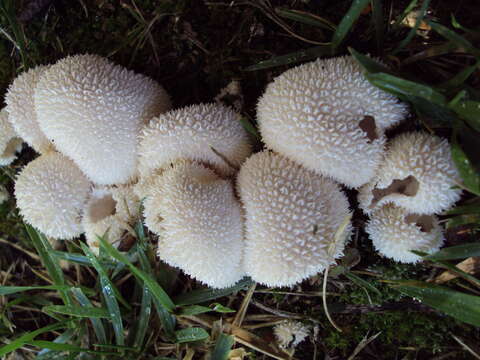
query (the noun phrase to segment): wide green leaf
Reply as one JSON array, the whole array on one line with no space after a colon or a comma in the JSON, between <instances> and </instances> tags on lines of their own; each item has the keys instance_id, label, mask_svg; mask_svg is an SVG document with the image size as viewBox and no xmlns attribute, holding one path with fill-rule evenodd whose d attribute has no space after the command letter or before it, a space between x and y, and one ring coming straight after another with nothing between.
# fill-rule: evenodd
<instances>
[{"instance_id":1,"label":"wide green leaf","mask_svg":"<svg viewBox=\"0 0 480 360\"><path fill-rule=\"evenodd\" d=\"M335 50L342 42L352 27L353 25L367 5L369 4L370 0L353 0L352 4L347 13L343 17L334 34L332 40L332 46Z\"/></svg>"},{"instance_id":2,"label":"wide green leaf","mask_svg":"<svg viewBox=\"0 0 480 360\"><path fill-rule=\"evenodd\" d=\"M348 49L351 54L354 58L362 67L367 73L390 73L390 70L382 64L376 61L370 57L363 54L357 51L353 48L349 47Z\"/></svg>"},{"instance_id":3,"label":"wide green leaf","mask_svg":"<svg viewBox=\"0 0 480 360\"><path fill-rule=\"evenodd\" d=\"M62 314L76 317L93 318L110 318L110 315L107 309L92 307L69 306L57 305L50 305L42 308L42 311L49 313L58 313Z\"/></svg>"},{"instance_id":4,"label":"wide green leaf","mask_svg":"<svg viewBox=\"0 0 480 360\"><path fill-rule=\"evenodd\" d=\"M470 126L476 130L480 132L480 102L476 101L468 100L460 101L451 105L450 108L458 114L461 118L465 119Z\"/></svg>"},{"instance_id":5,"label":"wide green leaf","mask_svg":"<svg viewBox=\"0 0 480 360\"><path fill-rule=\"evenodd\" d=\"M445 26L436 22L430 21L429 24L432 28L435 31L442 36L455 44L459 47L467 50L473 53L474 55L479 56L480 54L480 50L476 49L471 42L467 40L463 37L459 35Z\"/></svg>"},{"instance_id":6,"label":"wide green leaf","mask_svg":"<svg viewBox=\"0 0 480 360\"><path fill-rule=\"evenodd\" d=\"M449 288L418 281L404 281L400 282L396 282L392 287L407 295L415 298L422 302L459 320L476 326L480 326L480 296L475 296L456 291Z\"/></svg>"},{"instance_id":7,"label":"wide green leaf","mask_svg":"<svg viewBox=\"0 0 480 360\"><path fill-rule=\"evenodd\" d=\"M227 335L223 333L221 333L218 338L215 345L214 349L211 355L211 360L228 360L229 354L234 343L234 339L233 336Z\"/></svg>"},{"instance_id":8,"label":"wide green leaf","mask_svg":"<svg viewBox=\"0 0 480 360\"><path fill-rule=\"evenodd\" d=\"M480 174L476 170L472 163L458 143L455 137L454 140L451 144L451 150L452 158L458 170L463 181L463 185L465 186L467 190L479 196L480 196Z\"/></svg>"},{"instance_id":9,"label":"wide green leaf","mask_svg":"<svg viewBox=\"0 0 480 360\"><path fill-rule=\"evenodd\" d=\"M279 16L295 21L305 24L321 28L332 31L336 31L335 30L337 26L328 20L315 15L310 14L302 11L285 9L280 8L276 8L275 11Z\"/></svg>"},{"instance_id":10,"label":"wide green leaf","mask_svg":"<svg viewBox=\"0 0 480 360\"><path fill-rule=\"evenodd\" d=\"M210 335L202 328L194 327L190 327L192 328L187 328L179 330L175 332L176 342L178 343L182 343L193 342L207 339Z\"/></svg>"},{"instance_id":11,"label":"wide green leaf","mask_svg":"<svg viewBox=\"0 0 480 360\"><path fill-rule=\"evenodd\" d=\"M471 243L467 244L463 244L442 249L430 255L423 257L428 260L447 260L462 259L470 257L480 256L480 243Z\"/></svg>"}]
</instances>

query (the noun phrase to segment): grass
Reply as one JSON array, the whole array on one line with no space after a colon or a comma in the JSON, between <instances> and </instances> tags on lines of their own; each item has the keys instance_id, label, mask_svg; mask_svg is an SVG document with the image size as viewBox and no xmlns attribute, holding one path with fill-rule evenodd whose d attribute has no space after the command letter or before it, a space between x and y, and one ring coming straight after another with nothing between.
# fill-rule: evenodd
<instances>
[{"instance_id":1,"label":"grass","mask_svg":"<svg viewBox=\"0 0 480 360\"><path fill-rule=\"evenodd\" d=\"M80 240L52 245L32 228L25 228L11 199L0 205L0 344L0 355L15 354L28 359L115 359L192 359L207 355L214 359L225 359L232 346L252 360L267 357L287 358L273 347L271 325L287 318L298 319L312 328L311 338L300 344L295 353L296 359L347 358L360 348L356 359L389 358L421 359L430 358L468 359L479 353L480 325L468 324L479 315L475 308L465 315L456 311L479 300L480 291L474 277L456 270L457 277L438 288L429 288L426 282L466 258L478 255L479 204L480 186L478 149L479 51L478 7L475 2L405 1L170 1L134 0L22 1L4 0L0 8L0 90L2 97L15 75L34 65L51 63L67 55L88 52L110 57L113 61L155 78L167 89L178 106L212 100L231 80L239 80L243 91L237 99L244 122L254 135L255 103L269 81L290 66L319 57L353 53L366 70L369 81L411 103L413 116L401 126L401 131L423 128L451 138L452 150L462 174L465 195L459 207L442 217L447 227L447 247L468 243L418 265L400 265L377 256L362 229L365 219L358 211L352 220L358 232L338 266L331 269L327 286L329 312L343 332L336 331L329 323L323 310L321 275L290 289L264 289L246 279L234 288L218 291L204 288L177 271L155 260L155 239L138 224L136 230L137 243L125 255L106 245L103 258L95 258ZM12 166L1 170L0 181L12 194L14 174L36 155L27 148ZM411 29L401 25L403 18L414 8L422 15ZM381 58L391 69L391 73L362 55L367 53ZM428 38L418 35L417 26L429 24ZM435 300L444 297L454 306L449 308ZM380 334L364 347L362 340Z\"/></svg>"}]
</instances>

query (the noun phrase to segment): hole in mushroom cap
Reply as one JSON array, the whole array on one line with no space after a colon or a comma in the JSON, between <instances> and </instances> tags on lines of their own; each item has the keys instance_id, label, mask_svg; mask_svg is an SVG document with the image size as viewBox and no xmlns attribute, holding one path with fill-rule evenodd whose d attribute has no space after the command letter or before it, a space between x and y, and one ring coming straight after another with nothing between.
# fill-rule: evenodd
<instances>
[{"instance_id":1,"label":"hole in mushroom cap","mask_svg":"<svg viewBox=\"0 0 480 360\"><path fill-rule=\"evenodd\" d=\"M432 216L426 215L408 214L410 215L405 216L405 223L410 224L414 224L419 227L421 232L426 232L426 233L430 232L433 228L433 225L434 221Z\"/></svg>"},{"instance_id":2,"label":"hole in mushroom cap","mask_svg":"<svg viewBox=\"0 0 480 360\"><path fill-rule=\"evenodd\" d=\"M382 189L374 188L372 191L373 198L370 207L372 208L383 198L389 195L394 194L399 194L411 197L415 196L417 194L419 187L419 181L413 176L411 175L402 180L397 179L393 180L391 184L386 188Z\"/></svg>"},{"instance_id":3,"label":"hole in mushroom cap","mask_svg":"<svg viewBox=\"0 0 480 360\"><path fill-rule=\"evenodd\" d=\"M368 116L364 116L363 120L360 121L359 124L360 129L365 132L369 140L368 143L369 143L377 139L378 139L378 137L376 125L374 117L370 116L366 115Z\"/></svg>"},{"instance_id":4,"label":"hole in mushroom cap","mask_svg":"<svg viewBox=\"0 0 480 360\"><path fill-rule=\"evenodd\" d=\"M10 140L1 155L1 157L6 158L13 156L16 152L20 150L20 147L22 143L22 139L17 137L15 137Z\"/></svg>"},{"instance_id":5,"label":"hole in mushroom cap","mask_svg":"<svg viewBox=\"0 0 480 360\"><path fill-rule=\"evenodd\" d=\"M113 198L111 194L108 194L103 197L96 200L91 204L90 209L90 218L93 223L96 223L111 215L114 215L116 212L116 202Z\"/></svg>"}]
</instances>

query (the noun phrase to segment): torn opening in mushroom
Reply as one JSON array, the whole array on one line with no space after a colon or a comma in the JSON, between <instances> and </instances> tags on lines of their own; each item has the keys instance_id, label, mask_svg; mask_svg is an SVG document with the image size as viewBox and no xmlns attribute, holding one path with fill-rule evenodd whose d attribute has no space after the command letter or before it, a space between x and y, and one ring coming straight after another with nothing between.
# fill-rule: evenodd
<instances>
[{"instance_id":1,"label":"torn opening in mushroom","mask_svg":"<svg viewBox=\"0 0 480 360\"><path fill-rule=\"evenodd\" d=\"M359 126L361 130L365 132L369 140L368 143L370 143L375 140L379 138L375 121L375 118L367 115L368 116L364 116L363 120L360 121Z\"/></svg>"},{"instance_id":2,"label":"torn opening in mushroom","mask_svg":"<svg viewBox=\"0 0 480 360\"><path fill-rule=\"evenodd\" d=\"M102 220L111 215L115 215L116 211L116 201L113 199L112 194L107 194L107 195L97 200L91 205L90 210L90 218L93 223L96 223Z\"/></svg>"},{"instance_id":3,"label":"torn opening in mushroom","mask_svg":"<svg viewBox=\"0 0 480 360\"><path fill-rule=\"evenodd\" d=\"M428 233L433 229L434 225L434 221L433 217L428 215L408 214L405 218L405 223L408 224L414 224L419 228L421 232Z\"/></svg>"},{"instance_id":4,"label":"torn opening in mushroom","mask_svg":"<svg viewBox=\"0 0 480 360\"><path fill-rule=\"evenodd\" d=\"M419 189L419 181L413 176L411 175L401 180L395 178L388 187L383 189L375 188L372 191L373 198L371 202L370 207L371 208L375 207L380 200L385 197L392 194L398 194L407 196L411 197L416 195Z\"/></svg>"}]
</instances>

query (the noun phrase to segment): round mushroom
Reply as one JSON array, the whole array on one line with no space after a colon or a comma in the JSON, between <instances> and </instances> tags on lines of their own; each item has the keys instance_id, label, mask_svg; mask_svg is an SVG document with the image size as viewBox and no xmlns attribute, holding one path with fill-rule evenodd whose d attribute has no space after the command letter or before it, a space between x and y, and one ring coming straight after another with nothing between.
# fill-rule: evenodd
<instances>
[{"instance_id":1,"label":"round mushroom","mask_svg":"<svg viewBox=\"0 0 480 360\"><path fill-rule=\"evenodd\" d=\"M13 128L8 120L8 114L5 108L0 111L0 166L10 165L17 157L16 153L21 151L22 146L22 140L17 134Z\"/></svg>"},{"instance_id":2,"label":"round mushroom","mask_svg":"<svg viewBox=\"0 0 480 360\"><path fill-rule=\"evenodd\" d=\"M328 59L322 59L295 67L283 73L271 82L258 103L257 116L261 134L264 142L271 149L296 161L311 170L329 177L349 187L356 188L368 182L375 174L384 152L385 130L401 121L407 114L407 107L391 95L371 85L364 76L360 67L352 57L339 57Z\"/></svg>"},{"instance_id":3,"label":"round mushroom","mask_svg":"<svg viewBox=\"0 0 480 360\"><path fill-rule=\"evenodd\" d=\"M19 210L25 221L48 236L57 239L71 239L79 235L83 232L81 224L81 217L83 206L87 199L91 185L85 176L72 160L56 152L51 151L44 154L32 161L22 169L15 182L15 196Z\"/></svg>"},{"instance_id":4,"label":"round mushroom","mask_svg":"<svg viewBox=\"0 0 480 360\"><path fill-rule=\"evenodd\" d=\"M423 132L412 132L399 135L389 143L386 155L374 179L359 190L358 198L360 207L368 214L375 208L390 202L407 210L412 213L429 214L439 213L451 207L460 199L461 191L456 185L461 182L458 172L453 162L448 142L436 136Z\"/></svg>"},{"instance_id":5,"label":"round mushroom","mask_svg":"<svg viewBox=\"0 0 480 360\"><path fill-rule=\"evenodd\" d=\"M144 128L140 137L139 162L139 171L142 176L147 176L154 170L166 166L179 159L190 159L213 167L221 175L229 176L236 172L242 163L251 154L251 148L247 134L240 122L238 114L226 106L215 104L198 104L167 112L154 119Z\"/></svg>"},{"instance_id":6,"label":"round mushroom","mask_svg":"<svg viewBox=\"0 0 480 360\"><path fill-rule=\"evenodd\" d=\"M142 126L149 120L170 108L170 100L164 89L156 82L142 75L136 74L97 55L77 55L64 58L45 71L38 82L35 93L35 105L40 126L46 135L54 141L57 149L74 160L86 175L95 183L101 185L121 184L131 181L136 174L137 160L137 137Z\"/></svg>"},{"instance_id":7,"label":"round mushroom","mask_svg":"<svg viewBox=\"0 0 480 360\"><path fill-rule=\"evenodd\" d=\"M159 235L158 256L164 261L170 265L178 267L191 276L213 288L223 288L235 284L244 274L241 264L243 248L243 224L240 204L235 198L232 184L228 181L220 178L211 170L198 163L186 161L179 161L165 171L158 179L157 185L153 188L155 192L144 201L145 221L148 228Z\"/></svg>"},{"instance_id":8,"label":"round mushroom","mask_svg":"<svg viewBox=\"0 0 480 360\"><path fill-rule=\"evenodd\" d=\"M429 253L437 252L444 242L444 237L437 218L433 215L422 215L409 213L404 209L397 207L392 204L388 204L374 210L365 228L376 250L381 254L396 261L406 263L414 263L420 261L421 257L411 252L413 250Z\"/></svg>"},{"instance_id":9,"label":"round mushroom","mask_svg":"<svg viewBox=\"0 0 480 360\"><path fill-rule=\"evenodd\" d=\"M99 245L98 237L106 236L106 240L113 244L116 248L120 244L123 237L128 231L139 216L140 202L137 196L134 194L132 186L119 186L117 187L102 187L94 188L84 209L82 223L85 233L87 243L94 253L99 254Z\"/></svg>"},{"instance_id":10,"label":"round mushroom","mask_svg":"<svg viewBox=\"0 0 480 360\"><path fill-rule=\"evenodd\" d=\"M247 274L254 280L268 286L291 286L323 270L342 254L346 240L350 233L350 223L346 224L350 217L349 206L346 196L341 192L339 186L329 179L325 178L278 154L266 151L252 155L244 164L238 174L237 185L245 213L246 235L244 257L244 266Z\"/></svg>"},{"instance_id":11,"label":"round mushroom","mask_svg":"<svg viewBox=\"0 0 480 360\"><path fill-rule=\"evenodd\" d=\"M45 135L39 125L34 103L34 94L36 86L43 73L47 70L48 66L38 66L18 75L8 89L5 97L6 109L9 115L9 120L16 133L30 146L39 153L43 153L53 149L53 145Z\"/></svg>"}]
</instances>

